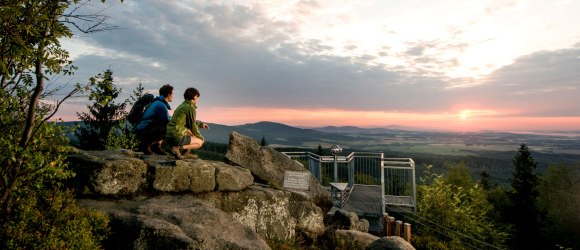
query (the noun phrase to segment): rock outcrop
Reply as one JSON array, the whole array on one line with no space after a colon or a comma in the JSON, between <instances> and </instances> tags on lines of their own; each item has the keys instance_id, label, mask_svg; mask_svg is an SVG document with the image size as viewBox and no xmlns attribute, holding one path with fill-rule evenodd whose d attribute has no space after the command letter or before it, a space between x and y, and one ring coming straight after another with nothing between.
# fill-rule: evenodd
<instances>
[{"instance_id":1,"label":"rock outcrop","mask_svg":"<svg viewBox=\"0 0 580 250\"><path fill-rule=\"evenodd\" d=\"M72 182L72 186L76 189L79 194L84 195L124 196L129 195L133 195L142 192L147 185L147 176L148 166L140 159L136 158L134 154L130 151L125 150L111 151L85 151L79 150L66 158L76 175Z\"/></svg>"},{"instance_id":2,"label":"rock outcrop","mask_svg":"<svg viewBox=\"0 0 580 250\"><path fill-rule=\"evenodd\" d=\"M179 193L183 192L198 193L217 191L241 191L253 184L253 176L249 170L221 162L196 159L182 160L176 160L168 156L161 156L136 154L127 150L86 151L79 150L66 158L76 175L71 184L81 196L95 196L126 197L138 196L144 192L156 191L160 192Z\"/></svg>"},{"instance_id":3,"label":"rock outcrop","mask_svg":"<svg viewBox=\"0 0 580 250\"><path fill-rule=\"evenodd\" d=\"M333 215L330 219L328 224L332 229L353 230L362 232L367 233L369 229L369 221L365 219L359 219L356 213L344 210L338 209Z\"/></svg>"},{"instance_id":4,"label":"rock outcrop","mask_svg":"<svg viewBox=\"0 0 580 250\"><path fill-rule=\"evenodd\" d=\"M366 247L366 250L380 250L384 249L399 250L415 250L415 249L410 243L406 241L402 238L397 236L387 236L374 241Z\"/></svg>"},{"instance_id":5,"label":"rock outcrop","mask_svg":"<svg viewBox=\"0 0 580 250\"><path fill-rule=\"evenodd\" d=\"M362 232L355 230L343 230L339 229L334 232L335 236L333 236L337 239L337 245L339 245L337 248L347 249L349 244L354 244L361 247L366 247L376 240L380 239L380 237L367 233Z\"/></svg>"},{"instance_id":6,"label":"rock outcrop","mask_svg":"<svg viewBox=\"0 0 580 250\"><path fill-rule=\"evenodd\" d=\"M324 216L331 206L330 195L302 165L271 148L259 146L252 138L233 132L230 136L230 143L225 162L196 159L176 160L169 156L145 155L127 150L89 151L78 150L68 156L69 165L77 174L69 184L77 191L80 205L106 212L110 217L112 234L105 244L106 249L270 249L265 240L277 242L290 240L299 235L310 242L330 234L361 246L372 246L376 236L368 235L368 220L359 220L355 213L340 210L330 221L334 226L325 227ZM308 179L308 188L297 190L284 188L284 171L302 171Z\"/></svg>"},{"instance_id":7,"label":"rock outcrop","mask_svg":"<svg viewBox=\"0 0 580 250\"><path fill-rule=\"evenodd\" d=\"M195 195L199 198L211 204L215 207L233 216L236 220L252 229L260 235L268 239L289 240L298 233L309 238L314 239L325 232L323 220L324 215L321 209L309 201L305 200L300 196L293 195L289 192L258 186L252 186L242 192L214 192Z\"/></svg>"},{"instance_id":8,"label":"rock outcrop","mask_svg":"<svg viewBox=\"0 0 580 250\"><path fill-rule=\"evenodd\" d=\"M108 213L111 218L112 236L105 242L104 247L108 249L270 249L266 242L255 232L250 228L239 223L230 215L188 195L176 195L172 196L164 195L142 200L122 200L114 201L82 200L78 202L83 206L93 208Z\"/></svg>"},{"instance_id":9,"label":"rock outcrop","mask_svg":"<svg viewBox=\"0 0 580 250\"><path fill-rule=\"evenodd\" d=\"M225 156L228 161L244 168L249 169L258 181L267 184L276 189L283 190L285 171L308 171L304 166L272 148L265 146L259 146L257 142L252 138L247 136L242 135L234 131L230 135L229 148ZM332 205L328 191L322 187L316 178L309 172L308 190L303 192L307 197L324 210L328 211Z\"/></svg>"},{"instance_id":10,"label":"rock outcrop","mask_svg":"<svg viewBox=\"0 0 580 250\"><path fill-rule=\"evenodd\" d=\"M298 234L307 238L314 239L324 233L324 211L312 201L323 200L326 191L316 182L311 181L309 189L314 192L305 192L283 189L281 180L274 182L277 189L254 184L254 177L262 176L259 169L228 164L224 162L196 159L176 160L169 156L145 155L127 150L87 151L79 150L69 155L68 160L70 167L76 172L76 176L70 184L77 190L83 206L94 208L108 213L112 219L112 238L127 242L118 248L156 248L171 241L176 248L207 248L262 249L261 245L226 245L232 242L242 242L255 236L243 234L243 238L228 240L215 236L211 239L207 239L211 233L219 234L221 230L230 230L223 225L231 224L231 232L252 232L260 239L269 239L281 241L290 239ZM266 165L273 169L276 164L296 164L287 157L272 149L263 148L268 152L266 161L259 156L252 161L269 162ZM210 218L205 222L195 223L188 221L187 217ZM293 167L281 168L306 171L301 165ZM238 144L231 149L238 151L245 146ZM246 142L253 146L258 144L252 139ZM190 205L195 208L187 210Z\"/></svg>"}]
</instances>

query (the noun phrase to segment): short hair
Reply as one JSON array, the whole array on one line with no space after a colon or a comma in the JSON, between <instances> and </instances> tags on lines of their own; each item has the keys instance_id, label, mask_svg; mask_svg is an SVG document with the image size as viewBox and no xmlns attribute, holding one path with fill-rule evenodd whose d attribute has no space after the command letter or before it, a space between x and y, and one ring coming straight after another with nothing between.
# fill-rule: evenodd
<instances>
[{"instance_id":1,"label":"short hair","mask_svg":"<svg viewBox=\"0 0 580 250\"><path fill-rule=\"evenodd\" d=\"M185 89L184 98L186 100L193 100L197 95L198 97L200 96L200 92L196 89L192 87Z\"/></svg>"},{"instance_id":2,"label":"short hair","mask_svg":"<svg viewBox=\"0 0 580 250\"><path fill-rule=\"evenodd\" d=\"M166 97L168 97L173 91L174 87L168 84L164 84L159 90L159 95Z\"/></svg>"}]
</instances>

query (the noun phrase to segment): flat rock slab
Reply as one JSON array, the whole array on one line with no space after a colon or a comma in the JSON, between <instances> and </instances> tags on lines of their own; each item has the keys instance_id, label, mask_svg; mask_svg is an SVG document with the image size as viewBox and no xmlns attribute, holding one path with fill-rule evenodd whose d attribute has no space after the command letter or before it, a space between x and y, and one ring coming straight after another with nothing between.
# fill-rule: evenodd
<instances>
[{"instance_id":1,"label":"flat rock slab","mask_svg":"<svg viewBox=\"0 0 580 250\"><path fill-rule=\"evenodd\" d=\"M112 234L104 244L104 249L270 249L266 242L252 229L239 223L230 215L189 195L166 195L140 200L121 200L113 201L79 200L79 204L84 207L91 208L107 213L111 218L110 223Z\"/></svg>"}]
</instances>

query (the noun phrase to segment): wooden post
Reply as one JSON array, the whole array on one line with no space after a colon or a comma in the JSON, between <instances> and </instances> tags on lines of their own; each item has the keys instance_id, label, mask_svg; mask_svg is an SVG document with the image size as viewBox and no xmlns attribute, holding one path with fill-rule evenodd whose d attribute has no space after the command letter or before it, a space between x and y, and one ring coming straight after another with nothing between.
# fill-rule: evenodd
<instances>
[{"instance_id":1,"label":"wooden post","mask_svg":"<svg viewBox=\"0 0 580 250\"><path fill-rule=\"evenodd\" d=\"M389 236L389 231L390 233L389 226L390 226L389 222L389 218L388 213L385 213L383 216L383 230L384 236Z\"/></svg>"},{"instance_id":2,"label":"wooden post","mask_svg":"<svg viewBox=\"0 0 580 250\"><path fill-rule=\"evenodd\" d=\"M411 224L407 223L402 224L404 225L403 237L407 242L411 243Z\"/></svg>"},{"instance_id":3,"label":"wooden post","mask_svg":"<svg viewBox=\"0 0 580 250\"><path fill-rule=\"evenodd\" d=\"M389 235L387 236L393 236L395 232L395 218L391 216L389 216Z\"/></svg>"},{"instance_id":4,"label":"wooden post","mask_svg":"<svg viewBox=\"0 0 580 250\"><path fill-rule=\"evenodd\" d=\"M396 223L395 235L401 237L402 221L398 220L394 223Z\"/></svg>"}]
</instances>

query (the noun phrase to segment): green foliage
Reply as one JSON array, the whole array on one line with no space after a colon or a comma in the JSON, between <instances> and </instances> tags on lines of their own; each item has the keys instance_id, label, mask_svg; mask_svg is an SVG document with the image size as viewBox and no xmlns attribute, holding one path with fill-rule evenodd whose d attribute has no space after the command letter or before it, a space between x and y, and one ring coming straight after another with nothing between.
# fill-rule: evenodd
<instances>
[{"instance_id":1,"label":"green foliage","mask_svg":"<svg viewBox=\"0 0 580 250\"><path fill-rule=\"evenodd\" d=\"M72 32L65 23L74 24L74 17L64 13L76 1L56 0L11 0L2 2L0 9L0 153L0 229L0 248L35 249L59 249L63 248L88 249L99 248L99 243L106 235L107 220L104 215L79 208L73 200L71 192L62 190L62 181L72 176L65 163L66 155L70 150L62 128L48 122L63 101L79 92L83 88L78 84L53 107L40 101L61 89L45 89L45 81L49 81L52 75L71 74L75 68L68 59L68 52L61 48L59 39L72 36ZM76 15L77 20L94 21L90 16ZM88 29L100 26L97 24Z\"/></svg>"},{"instance_id":2,"label":"green foliage","mask_svg":"<svg viewBox=\"0 0 580 250\"><path fill-rule=\"evenodd\" d=\"M502 227L506 228L505 232L511 232L511 226L509 223L505 223L505 220L503 219L504 213L508 208L510 204L509 198L507 192L503 187L498 185L491 189L487 191L487 196L488 200L492 205L494 209L489 213L488 217L490 220L500 222Z\"/></svg>"},{"instance_id":3,"label":"green foliage","mask_svg":"<svg viewBox=\"0 0 580 250\"><path fill-rule=\"evenodd\" d=\"M114 86L113 79L113 72L109 69L103 73L89 79L92 86L90 90L89 99L93 103L87 106L89 113L81 112L76 114L83 123L80 128L76 132L81 148L93 150L101 150L106 148L111 129L115 134L119 126L119 121L123 120L127 112L125 109L128 101L120 103L115 103L115 100L122 91ZM116 139L113 134L113 139Z\"/></svg>"},{"instance_id":4,"label":"green foliage","mask_svg":"<svg viewBox=\"0 0 580 250\"><path fill-rule=\"evenodd\" d=\"M465 165L453 166L455 174L448 176L429 175L428 180L423 178L423 183L432 183L428 185L418 185L418 216L421 221L415 228L414 242L418 248L439 249L463 249L470 245L478 248L503 247L508 235L504 232L498 229L494 222L486 218L492 209L491 205L487 200L485 191L473 182L469 176L464 174Z\"/></svg>"},{"instance_id":5,"label":"green foliage","mask_svg":"<svg viewBox=\"0 0 580 250\"><path fill-rule=\"evenodd\" d=\"M540 179L539 188L538 207L544 216L542 231L544 238L548 239L548 246L553 248L557 245L568 247L574 249L580 249L580 220L580 186L580 165L574 168L563 165L555 165L549 167L547 173Z\"/></svg>"},{"instance_id":6,"label":"green foliage","mask_svg":"<svg viewBox=\"0 0 580 250\"><path fill-rule=\"evenodd\" d=\"M367 174L360 173L356 173L355 176L355 180L354 180L356 184L371 185L380 185L380 178L378 178L371 176ZM398 180L399 179L394 177L390 181L394 180ZM393 184L389 185L391 186L395 185Z\"/></svg>"},{"instance_id":7,"label":"green foliage","mask_svg":"<svg viewBox=\"0 0 580 250\"><path fill-rule=\"evenodd\" d=\"M18 138L12 135L21 134L23 129L21 125L24 113L7 109L11 104L18 103L19 99L9 95L1 95L0 100L0 121L4 125L0 127L0 133L7 136L0 137L0 149L3 153L0 157L0 185L0 192L2 196L2 216L0 220L0 248L14 249L19 248L48 249L79 248L98 248L101 240L107 235L107 219L105 215L80 208L76 205L71 192L62 190L61 181L74 176L73 172L68 170L65 162L66 154L71 150L64 134L64 127L58 126L54 123L43 123L40 117L36 119L37 126L34 131L32 139L25 147L18 146ZM48 110L40 109L39 115L44 115Z\"/></svg>"},{"instance_id":8,"label":"green foliage","mask_svg":"<svg viewBox=\"0 0 580 250\"><path fill-rule=\"evenodd\" d=\"M469 172L465 163L466 162L460 162L462 163L454 164L449 164L448 170L449 168L449 170L445 177L448 183L453 185L455 187L469 188L475 185L475 183L471 177L470 178Z\"/></svg>"},{"instance_id":9,"label":"green foliage","mask_svg":"<svg viewBox=\"0 0 580 250\"><path fill-rule=\"evenodd\" d=\"M478 182L480 186L486 190L490 190L492 185L491 182L490 176L485 170L480 173L480 178L479 182Z\"/></svg>"},{"instance_id":10,"label":"green foliage","mask_svg":"<svg viewBox=\"0 0 580 250\"><path fill-rule=\"evenodd\" d=\"M324 155L324 151L321 145L319 144L317 148L316 154L320 156L323 156Z\"/></svg>"},{"instance_id":11,"label":"green foliage","mask_svg":"<svg viewBox=\"0 0 580 250\"><path fill-rule=\"evenodd\" d=\"M0 139L0 148L3 153L0 156L0 175L2 176L0 188L2 192L2 211L8 213L15 204L17 204L20 198L28 196L47 185L50 186L55 185L62 180L70 177L74 174L65 168L65 154L69 151L68 142L61 127L57 127L52 123L41 123L41 119L37 119L38 126L35 130L33 139L24 148L18 145L19 138L12 135L21 134L23 129L21 125L23 113L3 109L11 103L18 102L17 98L6 96L1 96L0 101L1 105L0 110L0 118L2 125L0 131L3 135Z\"/></svg>"},{"instance_id":12,"label":"green foliage","mask_svg":"<svg viewBox=\"0 0 580 250\"><path fill-rule=\"evenodd\" d=\"M144 89L144 88L141 82L138 83L138 84L131 95L128 102L129 105L132 105L140 98L145 94Z\"/></svg>"},{"instance_id":13,"label":"green foliage","mask_svg":"<svg viewBox=\"0 0 580 250\"><path fill-rule=\"evenodd\" d=\"M0 248L7 249L97 249L101 247L100 242L109 234L108 223L108 216L104 213L77 207L71 191L63 191L58 188L51 189L38 189L35 193L25 197L15 206L11 217L3 223L3 229L0 235Z\"/></svg>"},{"instance_id":14,"label":"green foliage","mask_svg":"<svg viewBox=\"0 0 580 250\"><path fill-rule=\"evenodd\" d=\"M112 128L107 136L105 143L105 149L109 150L120 149L134 149L138 147L139 142L134 133L132 133L128 125L125 124L124 120L120 120L122 121L118 121L118 124Z\"/></svg>"}]
</instances>

